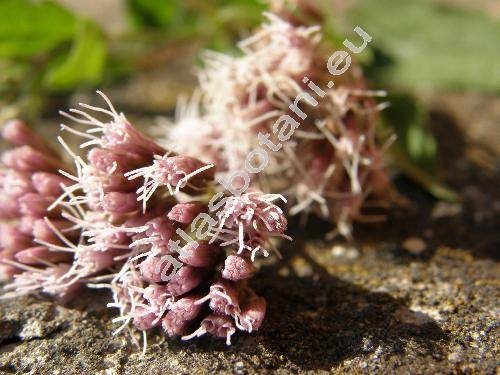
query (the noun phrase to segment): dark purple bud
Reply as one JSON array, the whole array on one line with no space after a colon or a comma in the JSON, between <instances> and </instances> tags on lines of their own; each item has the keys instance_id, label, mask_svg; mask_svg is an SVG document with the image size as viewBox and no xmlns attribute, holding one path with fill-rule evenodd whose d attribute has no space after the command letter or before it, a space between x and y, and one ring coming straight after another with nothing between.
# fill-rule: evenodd
<instances>
[{"instance_id":1,"label":"dark purple bud","mask_svg":"<svg viewBox=\"0 0 500 375\"><path fill-rule=\"evenodd\" d=\"M59 175L53 173L43 172L37 172L32 175L32 181L35 188L40 194L53 196L64 192L60 185L69 186L72 184L69 180Z\"/></svg>"},{"instance_id":2,"label":"dark purple bud","mask_svg":"<svg viewBox=\"0 0 500 375\"><path fill-rule=\"evenodd\" d=\"M203 278L203 272L199 269L189 266L182 266L175 274L167 284L168 291L174 296L179 296L184 294L190 291L198 286L202 282Z\"/></svg>"},{"instance_id":3,"label":"dark purple bud","mask_svg":"<svg viewBox=\"0 0 500 375\"><path fill-rule=\"evenodd\" d=\"M40 171L51 172L56 172L60 169L63 169L64 165L60 161L38 151L29 146L22 146L5 152L2 156L2 162L8 167L20 172L32 173Z\"/></svg>"},{"instance_id":4,"label":"dark purple bud","mask_svg":"<svg viewBox=\"0 0 500 375\"><path fill-rule=\"evenodd\" d=\"M167 215L169 219L184 224L189 224L195 219L197 215L205 210L206 206L201 203L197 202L191 202L189 203L179 203L173 206Z\"/></svg>"},{"instance_id":5,"label":"dark purple bud","mask_svg":"<svg viewBox=\"0 0 500 375\"><path fill-rule=\"evenodd\" d=\"M255 271L255 268L251 260L245 258L237 255L229 255L225 261L224 268L222 272L222 277L232 281L236 281L249 278Z\"/></svg>"},{"instance_id":6,"label":"dark purple bud","mask_svg":"<svg viewBox=\"0 0 500 375\"><path fill-rule=\"evenodd\" d=\"M111 213L121 214L128 213L135 211L139 208L137 200L136 194L132 193L114 192L110 192L105 194L102 200L101 204L104 211Z\"/></svg>"},{"instance_id":7,"label":"dark purple bud","mask_svg":"<svg viewBox=\"0 0 500 375\"><path fill-rule=\"evenodd\" d=\"M72 257L72 254L65 252L52 251L47 248L48 247L40 246L25 249L18 252L15 255L16 260L23 264L32 265L46 265L46 262L55 263L62 262L71 261Z\"/></svg>"},{"instance_id":8,"label":"dark purple bud","mask_svg":"<svg viewBox=\"0 0 500 375\"><path fill-rule=\"evenodd\" d=\"M239 317L240 322L244 329L250 332L255 331L259 329L265 317L266 311L266 302L264 298L257 296L253 296L246 301L243 305L242 311Z\"/></svg>"},{"instance_id":9,"label":"dark purple bud","mask_svg":"<svg viewBox=\"0 0 500 375\"><path fill-rule=\"evenodd\" d=\"M195 242L193 241L185 245L180 251L179 260L185 263L195 267L208 267L214 264L217 260L220 250L219 246L214 244L210 244L204 241L199 241Z\"/></svg>"},{"instance_id":10,"label":"dark purple bud","mask_svg":"<svg viewBox=\"0 0 500 375\"><path fill-rule=\"evenodd\" d=\"M157 319L157 316L152 312L143 307L139 306L135 308L133 322L134 326L140 330L148 330L155 327L159 325L161 321Z\"/></svg>"},{"instance_id":11,"label":"dark purple bud","mask_svg":"<svg viewBox=\"0 0 500 375\"><path fill-rule=\"evenodd\" d=\"M30 146L35 149L41 152L52 155L57 157L57 153L41 138L34 132L23 122L19 120L13 120L6 123L3 128L2 133L2 137L8 142L14 145L19 146Z\"/></svg>"}]
</instances>

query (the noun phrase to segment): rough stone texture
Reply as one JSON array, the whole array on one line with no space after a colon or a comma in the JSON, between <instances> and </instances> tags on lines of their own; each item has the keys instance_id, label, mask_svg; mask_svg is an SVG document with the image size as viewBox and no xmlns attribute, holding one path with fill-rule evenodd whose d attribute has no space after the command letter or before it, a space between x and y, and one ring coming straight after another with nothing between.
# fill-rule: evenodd
<instances>
[{"instance_id":1,"label":"rough stone texture","mask_svg":"<svg viewBox=\"0 0 500 375\"><path fill-rule=\"evenodd\" d=\"M486 254L477 255L471 250L452 248L446 245L449 241L431 232L436 222L422 224L416 217L406 221L396 217L392 223L394 233L388 233L377 227L375 237L364 232L374 227L359 228L363 240L354 245L337 244L333 246L317 239L321 229L284 250L285 259L277 264L264 265L254 282L257 291L269 300L269 310L265 324L257 334L237 336L232 347L227 348L222 341L203 339L187 343L162 339L159 333L150 334L147 354L143 357L127 335L111 337L113 312L104 309L106 294L84 294L74 306L62 307L40 297L28 297L1 302L0 331L0 370L5 373L152 373L249 373L259 371L332 371L336 373L370 371L412 373L435 373L464 372L495 373L499 352L498 307L500 267ZM430 248L419 255L413 255L399 245L406 234L395 227L401 224L425 235ZM451 229L462 230L454 223L444 224L442 219L438 219L441 234Z\"/></svg>"},{"instance_id":2,"label":"rough stone texture","mask_svg":"<svg viewBox=\"0 0 500 375\"><path fill-rule=\"evenodd\" d=\"M223 342L207 338L187 343L163 338L160 332L150 333L147 353L144 357L127 334L112 337L114 311L105 309L106 293L85 293L71 306L60 306L41 296L0 301L0 373L65 374L82 374L235 373L240 374L260 372L407 373L498 373L500 272L498 261L500 239L498 234L500 209L498 167L469 157L470 143L463 128L474 122L474 117L462 122L435 112L433 126L440 141L440 165L444 177L465 199L459 204L436 202L405 180L398 179L398 184L411 203L392 211L388 223L357 225L355 243L328 243L321 239L329 227L315 222L302 229L292 223L291 233L297 239L283 249L284 260L276 263L266 262L251 283L269 302L268 316L260 331L251 335L238 334L229 349ZM487 141L496 131L496 125L480 137ZM491 117L492 124L498 124L498 117Z\"/></svg>"}]
</instances>

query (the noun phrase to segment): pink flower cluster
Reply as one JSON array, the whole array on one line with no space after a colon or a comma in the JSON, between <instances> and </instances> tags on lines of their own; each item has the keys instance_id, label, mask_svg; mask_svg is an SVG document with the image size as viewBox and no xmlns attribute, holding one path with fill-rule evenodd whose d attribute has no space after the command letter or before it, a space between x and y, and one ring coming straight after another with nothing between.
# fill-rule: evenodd
<instances>
[{"instance_id":1,"label":"pink flower cluster","mask_svg":"<svg viewBox=\"0 0 500 375\"><path fill-rule=\"evenodd\" d=\"M313 213L332 222L335 226L332 234L351 235L351 220L377 220L381 217L364 215L361 210L368 197L375 197L379 202L391 195L391 185L382 157L391 140L381 147L375 134L378 113L386 104L377 105L373 97L384 96L384 92L366 90L361 70L354 63L341 75L332 75L327 68L329 46L321 43L320 27L304 27L296 17L289 22L272 14L266 14L268 21L253 35L238 44L242 53L236 57L213 52L204 55L204 67L199 74L200 87L193 99L180 105L176 120L163 128L166 143L175 145L177 149L217 166L217 176L225 179L239 171L247 169L248 163L255 165L267 158L266 166L261 172L251 175L253 185L266 192L283 194L289 201L288 213L292 215ZM355 35L357 45L363 44L359 35ZM259 150L260 160L255 155L255 150Z\"/></svg>"},{"instance_id":2,"label":"pink flower cluster","mask_svg":"<svg viewBox=\"0 0 500 375\"><path fill-rule=\"evenodd\" d=\"M270 240L274 237L285 237L287 222L280 208L273 202L281 197L252 191L239 196L225 196L220 193L213 197L208 193L214 177L214 166L190 157L168 151L132 126L122 113L117 113L107 98L101 93L108 105L106 109L80 104L86 111L74 109L62 114L89 128L83 129L62 125L62 129L84 137L83 147L91 147L85 157L79 156L59 137L61 143L75 162L74 175L60 161L60 157L21 122L15 120L4 127L3 138L19 147L4 153L1 180L2 218L10 222L2 224L0 274L4 280L13 278L5 298L36 291L42 291L63 299L74 297L77 290L83 286L110 288L114 300L108 305L119 309L120 315L114 321L122 323L116 332L133 326L142 331L161 326L167 335L188 339L208 333L225 339L229 345L231 337L237 330L252 332L259 328L265 316L266 302L248 287L248 279L255 273L254 258L260 252L267 256L270 250L276 250Z\"/></svg>"},{"instance_id":3,"label":"pink flower cluster","mask_svg":"<svg viewBox=\"0 0 500 375\"><path fill-rule=\"evenodd\" d=\"M5 124L2 135L5 140L16 146L14 149L4 152L1 161L4 166L0 171L0 216L2 220L0 227L0 279L5 282L14 276L16 281L5 288L15 290L7 295L16 295L40 289L63 299L70 297L77 285L65 285L57 281L69 270L73 253L65 251L52 251L52 247L67 246L59 240L63 232L66 241L77 241L79 233L72 223L63 217L61 209L48 210L50 205L70 182L58 174L58 170L64 167L57 152L29 129L23 122L15 120Z\"/></svg>"}]
</instances>

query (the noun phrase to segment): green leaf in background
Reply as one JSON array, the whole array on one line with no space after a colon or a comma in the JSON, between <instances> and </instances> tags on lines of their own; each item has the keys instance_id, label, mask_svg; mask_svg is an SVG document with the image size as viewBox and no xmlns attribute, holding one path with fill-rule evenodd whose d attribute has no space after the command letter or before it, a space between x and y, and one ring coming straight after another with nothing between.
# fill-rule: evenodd
<instances>
[{"instance_id":1,"label":"green leaf in background","mask_svg":"<svg viewBox=\"0 0 500 375\"><path fill-rule=\"evenodd\" d=\"M441 183L436 176L437 146L436 139L426 126L428 114L422 105L413 96L406 94L392 94L387 99L392 105L382 112L382 127L386 130L397 135L397 140L390 150L392 154L392 160L399 170L417 183L436 198L454 202L458 200L457 194Z\"/></svg>"},{"instance_id":2,"label":"green leaf in background","mask_svg":"<svg viewBox=\"0 0 500 375\"><path fill-rule=\"evenodd\" d=\"M442 89L472 89L493 92L500 92L500 23L479 11L441 5L425 0L361 0L352 12L351 19L365 29L373 38L372 44L378 47L383 54L385 64L378 64L373 70L376 81L401 87L423 89L435 88Z\"/></svg>"},{"instance_id":3,"label":"green leaf in background","mask_svg":"<svg viewBox=\"0 0 500 375\"><path fill-rule=\"evenodd\" d=\"M107 46L103 35L99 29L93 24L87 21L81 21L78 33L66 58L61 63L54 66L47 72L44 82L47 88L53 91L60 91L70 89L76 86L81 85L93 86L101 82L104 72L107 54Z\"/></svg>"},{"instance_id":4,"label":"green leaf in background","mask_svg":"<svg viewBox=\"0 0 500 375\"><path fill-rule=\"evenodd\" d=\"M393 132L397 135L397 143L401 145L410 159L416 164L430 173L434 173L436 166L436 154L437 150L436 141L433 135L426 127L426 122L428 118L427 113L421 104L413 96L406 94L391 94L387 99L392 105L382 112L382 118L385 124L390 126Z\"/></svg>"},{"instance_id":5,"label":"green leaf in background","mask_svg":"<svg viewBox=\"0 0 500 375\"><path fill-rule=\"evenodd\" d=\"M24 57L49 51L63 42L72 39L75 30L76 20L74 16L62 7L50 1L6 0L0 0L0 58Z\"/></svg>"},{"instance_id":6,"label":"green leaf in background","mask_svg":"<svg viewBox=\"0 0 500 375\"><path fill-rule=\"evenodd\" d=\"M262 21L262 12L267 8L262 0L223 0L201 1L169 0L127 0L128 12L134 26L145 29L154 29L164 34L166 39L200 39L204 41L204 46L212 49L223 50L231 49L235 41L235 36L239 36L242 30L249 30Z\"/></svg>"},{"instance_id":7,"label":"green leaf in background","mask_svg":"<svg viewBox=\"0 0 500 375\"><path fill-rule=\"evenodd\" d=\"M175 22L175 18L181 13L181 1L177 0L128 0L127 2L132 22L137 26L156 27L161 27L171 25Z\"/></svg>"}]
</instances>

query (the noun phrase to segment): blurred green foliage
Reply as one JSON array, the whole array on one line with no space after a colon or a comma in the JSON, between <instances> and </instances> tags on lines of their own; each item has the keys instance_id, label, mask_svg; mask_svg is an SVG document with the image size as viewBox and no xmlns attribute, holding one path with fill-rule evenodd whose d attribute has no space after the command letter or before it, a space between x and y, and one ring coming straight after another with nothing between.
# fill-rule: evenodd
<instances>
[{"instance_id":1,"label":"blurred green foliage","mask_svg":"<svg viewBox=\"0 0 500 375\"><path fill-rule=\"evenodd\" d=\"M262 21L262 13L266 8L262 0L218 0L204 1L182 0L127 0L129 15L133 25L139 29L155 29L160 31L170 39L195 38L199 41L202 40L204 46L212 49L225 50L234 48L235 37L243 31L249 30Z\"/></svg>"},{"instance_id":2,"label":"blurred green foliage","mask_svg":"<svg viewBox=\"0 0 500 375\"><path fill-rule=\"evenodd\" d=\"M72 14L63 8L51 2L30 2L22 0L2 0L0 3L0 58L26 58L34 55L48 52L62 43L72 39L75 34L76 26L76 19Z\"/></svg>"},{"instance_id":3,"label":"blurred green foliage","mask_svg":"<svg viewBox=\"0 0 500 375\"><path fill-rule=\"evenodd\" d=\"M419 89L447 89L474 90L492 92L500 92L500 23L479 11L443 5L425 0L404 1L400 0L363 0L353 9L352 20L363 27L373 38L373 42L379 49L378 59L372 69L372 78L383 83L412 90Z\"/></svg>"},{"instance_id":4,"label":"blurred green foliage","mask_svg":"<svg viewBox=\"0 0 500 375\"><path fill-rule=\"evenodd\" d=\"M125 0L128 28L124 35L108 35L95 23L74 14L52 0L0 0L0 106L28 114L34 119L38 116L47 98L71 92L77 89L102 86L142 70L165 64L165 55L177 58L183 53L183 45L222 50L234 50L236 40L261 22L265 4L260 0ZM480 12L442 5L426 0L358 0L348 16L340 19L330 0L318 0L312 2L323 17L323 33L334 49L339 48L345 36L340 26L349 26L343 30L351 33L351 26L358 24L372 36L373 40L359 61L363 64L366 76L373 86L389 91L391 107L382 114L383 127L398 135L398 141L392 149L401 170L439 198L452 200L457 198L435 179L437 141L426 126L428 118L427 110L416 98L421 90L470 90L494 93L500 92L500 23ZM310 17L296 10L295 15L310 24Z\"/></svg>"}]
</instances>

